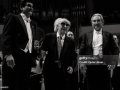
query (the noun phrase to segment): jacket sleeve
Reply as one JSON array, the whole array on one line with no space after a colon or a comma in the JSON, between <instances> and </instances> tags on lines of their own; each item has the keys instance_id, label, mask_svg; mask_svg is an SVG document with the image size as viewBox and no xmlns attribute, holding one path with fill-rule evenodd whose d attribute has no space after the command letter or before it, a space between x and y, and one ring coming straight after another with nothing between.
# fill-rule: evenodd
<instances>
[{"instance_id":1,"label":"jacket sleeve","mask_svg":"<svg viewBox=\"0 0 120 90\"><path fill-rule=\"evenodd\" d=\"M87 55L85 54L86 50L86 44L85 46L86 42L86 38L85 34L83 35L79 38L79 55Z\"/></svg>"},{"instance_id":2,"label":"jacket sleeve","mask_svg":"<svg viewBox=\"0 0 120 90\"><path fill-rule=\"evenodd\" d=\"M112 34L110 34L111 47L111 51L113 55L119 55L119 48L115 42L115 41Z\"/></svg>"},{"instance_id":3,"label":"jacket sleeve","mask_svg":"<svg viewBox=\"0 0 120 90\"><path fill-rule=\"evenodd\" d=\"M14 45L15 32L16 28L15 25L16 27L15 15L11 14L10 14L6 20L5 23L3 30L2 37L2 50L3 54L7 55L12 54L13 49Z\"/></svg>"}]
</instances>

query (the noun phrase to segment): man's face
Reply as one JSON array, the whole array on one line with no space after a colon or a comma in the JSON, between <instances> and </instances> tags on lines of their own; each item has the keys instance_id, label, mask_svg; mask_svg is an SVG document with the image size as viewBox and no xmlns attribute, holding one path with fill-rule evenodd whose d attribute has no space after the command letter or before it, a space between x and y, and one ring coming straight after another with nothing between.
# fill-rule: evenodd
<instances>
[{"instance_id":1,"label":"man's face","mask_svg":"<svg viewBox=\"0 0 120 90\"><path fill-rule=\"evenodd\" d=\"M31 16L33 12L33 4L29 2L27 2L25 6L22 8L23 12L24 13L29 16Z\"/></svg>"},{"instance_id":2,"label":"man's face","mask_svg":"<svg viewBox=\"0 0 120 90\"><path fill-rule=\"evenodd\" d=\"M118 43L118 39L116 35L113 35L113 37L116 43Z\"/></svg>"},{"instance_id":3,"label":"man's face","mask_svg":"<svg viewBox=\"0 0 120 90\"><path fill-rule=\"evenodd\" d=\"M100 31L103 26L103 23L100 17L101 16L94 16L91 20L92 27L97 31Z\"/></svg>"},{"instance_id":4,"label":"man's face","mask_svg":"<svg viewBox=\"0 0 120 90\"><path fill-rule=\"evenodd\" d=\"M58 32L63 35L67 33L67 32L70 28L70 25L66 22L60 22L62 23L58 24Z\"/></svg>"},{"instance_id":5,"label":"man's face","mask_svg":"<svg viewBox=\"0 0 120 90\"><path fill-rule=\"evenodd\" d=\"M67 35L69 37L73 39L74 39L74 34L72 32L68 32Z\"/></svg>"}]
</instances>

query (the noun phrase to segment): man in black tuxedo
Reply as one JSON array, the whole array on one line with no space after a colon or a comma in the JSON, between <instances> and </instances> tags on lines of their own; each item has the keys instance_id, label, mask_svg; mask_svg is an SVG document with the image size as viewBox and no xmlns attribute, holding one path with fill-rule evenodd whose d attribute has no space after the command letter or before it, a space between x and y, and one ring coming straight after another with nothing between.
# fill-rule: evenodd
<instances>
[{"instance_id":1,"label":"man in black tuxedo","mask_svg":"<svg viewBox=\"0 0 120 90\"><path fill-rule=\"evenodd\" d=\"M110 82L110 70L107 69L113 69L112 68L113 65L107 65L110 64L114 64L111 62L111 58L108 57L112 57L115 56L119 54L119 50L113 38L113 35L112 34L102 30L105 30L103 29L104 21L103 16L101 14L97 13L98 14L94 14L91 19L91 23L93 28L93 30L84 34L81 38L80 40L82 40L80 46L80 55L86 55L84 56L90 55L99 57L100 60L103 60L104 64L102 65L86 65L86 67L85 66L84 64L80 66L82 70L82 68L83 66L85 69L87 66L86 77L87 82L88 90L110 90L111 83ZM112 59L113 62L116 59ZM109 66L109 68L107 67Z\"/></svg>"},{"instance_id":2,"label":"man in black tuxedo","mask_svg":"<svg viewBox=\"0 0 120 90\"><path fill-rule=\"evenodd\" d=\"M67 32L70 28L71 23L65 18L59 18L55 20L54 27L54 32L56 33L50 33L46 35L44 41L43 40L42 50L46 52L46 56L43 68L43 72L45 85L45 89L48 90L75 90L74 84L73 79L74 81L73 73L74 63L76 59L75 46L74 41L70 38L66 36Z\"/></svg>"},{"instance_id":3,"label":"man in black tuxedo","mask_svg":"<svg viewBox=\"0 0 120 90\"><path fill-rule=\"evenodd\" d=\"M29 83L31 68L33 64L33 59L32 55L33 51L33 34L31 22L30 16L32 15L33 9L33 3L25 1L24 0L21 4L21 13L19 15L15 15L11 14L9 15L5 22L5 24L2 35L2 50L4 58L3 62L2 75L3 86L8 87L8 90L28 90L29 88Z\"/></svg>"}]
</instances>

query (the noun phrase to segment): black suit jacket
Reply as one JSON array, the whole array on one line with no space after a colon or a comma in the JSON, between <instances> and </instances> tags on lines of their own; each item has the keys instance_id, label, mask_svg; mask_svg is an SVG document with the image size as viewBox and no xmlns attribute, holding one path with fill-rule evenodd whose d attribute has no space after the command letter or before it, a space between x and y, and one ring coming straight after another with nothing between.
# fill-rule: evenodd
<instances>
[{"instance_id":1,"label":"black suit jacket","mask_svg":"<svg viewBox=\"0 0 120 90\"><path fill-rule=\"evenodd\" d=\"M62 65L62 69L66 70L64 71L67 72L68 65L69 66L74 66L73 64L76 58L75 47L74 41L71 39L67 37L65 37L64 43L63 47L61 51L60 57L58 57L57 41L57 37L56 33L51 33L47 35L46 36L43 43L42 48L44 51L48 51L48 54L47 54L44 66L45 66L45 70L47 69L48 71L52 69L50 68L58 68L56 62L57 61L59 60L60 61Z\"/></svg>"},{"instance_id":2,"label":"black suit jacket","mask_svg":"<svg viewBox=\"0 0 120 90\"><path fill-rule=\"evenodd\" d=\"M113 40L113 35L111 33L104 31L102 32L103 38L103 42L102 49L103 47L102 51L103 49L103 54L105 58L104 60L105 60L109 63L111 62L107 61L107 60L112 59L110 57L114 58L112 57L119 54L119 50L116 44L115 43L114 38ZM89 32L84 34L80 39L81 40L80 43L81 41L80 46L80 55L93 55L93 50L92 46L93 38L93 31L91 31Z\"/></svg>"},{"instance_id":3,"label":"black suit jacket","mask_svg":"<svg viewBox=\"0 0 120 90\"><path fill-rule=\"evenodd\" d=\"M4 82L3 81L3 85L11 87L9 88L11 89L16 89L14 90L23 89L27 89L27 84L30 78L31 67L34 65L35 65L33 57L34 56L29 53L26 53L23 51L25 48L27 44L29 39L28 36L26 27L24 22L21 16L22 15L16 15L10 14L6 20L2 35L2 51L4 56L12 54L11 55L13 56L15 63L14 69L13 67L11 70L10 66L9 68L6 62L6 61L5 57L2 64L2 76L3 76L2 78ZM31 28L32 30L32 27Z\"/></svg>"},{"instance_id":4,"label":"black suit jacket","mask_svg":"<svg viewBox=\"0 0 120 90\"><path fill-rule=\"evenodd\" d=\"M23 49L24 50L28 42L29 38L28 39L27 29L25 25L24 21L21 15L20 14L16 15L12 14L9 14L5 22L2 35L2 51L4 56L7 55L12 54L12 55L16 53L25 53L20 49ZM34 38L33 38L32 49L32 56L31 54L32 58L31 65L34 66L35 66L35 59L36 55L37 55L35 50L34 47ZM34 23L33 25L32 21L30 22L32 33L32 37L35 37L34 36L35 34L33 30L34 30Z\"/></svg>"},{"instance_id":5,"label":"black suit jacket","mask_svg":"<svg viewBox=\"0 0 120 90\"><path fill-rule=\"evenodd\" d=\"M29 39L28 38L27 30L24 22L21 16L22 15L16 15L10 14L6 20L6 22L4 26L2 37L2 43L3 41L2 50L5 56L6 55L11 54L17 49L25 49L25 48L27 44ZM32 30L32 27L31 28Z\"/></svg>"}]
</instances>

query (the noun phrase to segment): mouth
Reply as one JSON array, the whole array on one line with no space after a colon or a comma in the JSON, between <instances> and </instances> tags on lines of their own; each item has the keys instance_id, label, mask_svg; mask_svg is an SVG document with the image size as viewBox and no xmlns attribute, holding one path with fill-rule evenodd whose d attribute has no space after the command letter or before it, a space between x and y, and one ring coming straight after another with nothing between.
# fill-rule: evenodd
<instances>
[{"instance_id":1,"label":"mouth","mask_svg":"<svg viewBox=\"0 0 120 90\"><path fill-rule=\"evenodd\" d=\"M62 28L61 31L68 31L64 28Z\"/></svg>"},{"instance_id":2,"label":"mouth","mask_svg":"<svg viewBox=\"0 0 120 90\"><path fill-rule=\"evenodd\" d=\"M98 24L97 24L93 27L98 28L101 26Z\"/></svg>"},{"instance_id":3,"label":"mouth","mask_svg":"<svg viewBox=\"0 0 120 90\"><path fill-rule=\"evenodd\" d=\"M33 13L33 10L29 10L28 13Z\"/></svg>"},{"instance_id":4,"label":"mouth","mask_svg":"<svg viewBox=\"0 0 120 90\"><path fill-rule=\"evenodd\" d=\"M27 10L30 12L33 12L33 10L31 9Z\"/></svg>"}]
</instances>

